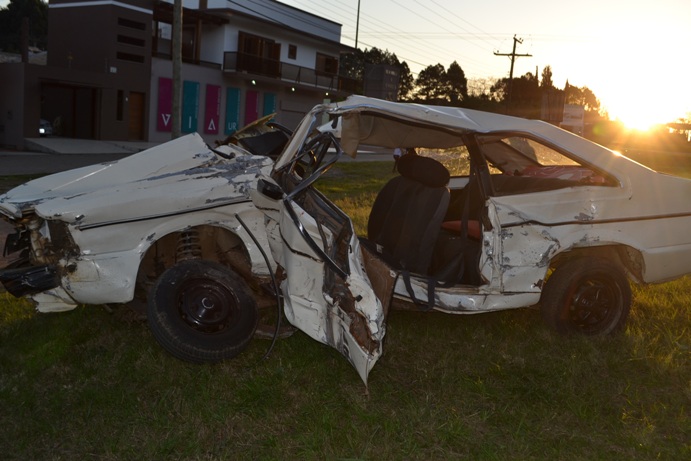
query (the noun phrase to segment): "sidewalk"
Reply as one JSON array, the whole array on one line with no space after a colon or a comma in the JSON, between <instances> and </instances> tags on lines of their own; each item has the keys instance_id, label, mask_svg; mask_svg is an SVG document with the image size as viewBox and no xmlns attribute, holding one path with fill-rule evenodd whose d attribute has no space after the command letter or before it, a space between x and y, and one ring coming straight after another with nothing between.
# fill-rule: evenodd
<instances>
[{"instance_id":1,"label":"sidewalk","mask_svg":"<svg viewBox=\"0 0 691 461\"><path fill-rule=\"evenodd\" d=\"M89 165L117 160L147 149L159 144L146 142L106 141L52 137L26 139L27 150L21 151L0 148L0 174L5 176L49 174Z\"/></svg>"},{"instance_id":2,"label":"sidewalk","mask_svg":"<svg viewBox=\"0 0 691 461\"><path fill-rule=\"evenodd\" d=\"M45 137L41 138L31 138L25 139L26 147L26 151L39 153L60 154L90 154L94 155L103 154L116 154L127 155L145 150L160 144L142 141L113 141L82 139L54 137Z\"/></svg>"}]
</instances>

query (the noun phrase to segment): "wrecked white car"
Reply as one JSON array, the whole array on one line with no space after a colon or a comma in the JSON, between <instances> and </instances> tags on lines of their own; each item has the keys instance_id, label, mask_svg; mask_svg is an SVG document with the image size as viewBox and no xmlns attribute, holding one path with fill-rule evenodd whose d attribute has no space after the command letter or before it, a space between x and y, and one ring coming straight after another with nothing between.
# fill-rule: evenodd
<instances>
[{"instance_id":1,"label":"wrecked white car","mask_svg":"<svg viewBox=\"0 0 691 461\"><path fill-rule=\"evenodd\" d=\"M287 275L281 286L288 320L315 339L336 348L355 366L364 382L382 350L388 310L393 296L420 308L452 313L467 314L539 305L545 321L558 332L603 335L623 329L632 302L629 282L646 283L667 281L691 272L691 180L660 174L594 143L546 123L464 109L395 103L354 96L344 102L316 107L301 123L268 177L262 178L252 196L253 203L267 215L267 230L274 259ZM318 191L318 180L343 155L365 155L376 147L391 151L397 147L411 151L398 161L399 175L384 186L373 204L365 236L356 236L350 218Z\"/></svg>"},{"instance_id":2,"label":"wrecked white car","mask_svg":"<svg viewBox=\"0 0 691 461\"><path fill-rule=\"evenodd\" d=\"M0 215L14 226L15 231L7 237L3 252L12 262L0 272L0 280L9 293L32 300L40 312L68 311L82 304L131 303L148 299L147 318L156 339L170 352L179 358L196 362L216 361L232 357L241 351L253 336L257 325L258 307L272 272L270 261L265 255L266 238L263 215L252 205L248 195L260 174L270 172L273 161L268 155L280 153L290 134L267 121L268 117L241 130L215 149L207 146L198 134L191 134L114 162L99 164L51 175L28 182L0 196Z\"/></svg>"}]
</instances>

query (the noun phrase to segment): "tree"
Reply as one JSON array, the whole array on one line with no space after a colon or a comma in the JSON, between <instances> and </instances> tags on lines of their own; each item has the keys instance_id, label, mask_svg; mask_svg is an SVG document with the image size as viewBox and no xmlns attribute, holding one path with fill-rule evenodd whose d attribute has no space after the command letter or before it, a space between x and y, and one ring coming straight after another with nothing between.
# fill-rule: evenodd
<instances>
[{"instance_id":1,"label":"tree","mask_svg":"<svg viewBox=\"0 0 691 461\"><path fill-rule=\"evenodd\" d=\"M398 97L399 101L406 101L413 97L412 96L414 89L414 79L410 70L407 63L403 61L400 66L399 89Z\"/></svg>"},{"instance_id":2,"label":"tree","mask_svg":"<svg viewBox=\"0 0 691 461\"><path fill-rule=\"evenodd\" d=\"M512 89L513 93L512 99L513 109L512 113L525 118L539 119L541 115L541 105L542 99L537 76L529 72L514 81Z\"/></svg>"},{"instance_id":3,"label":"tree","mask_svg":"<svg viewBox=\"0 0 691 461\"><path fill-rule=\"evenodd\" d=\"M452 106L458 106L463 101L467 100L468 96L468 83L463 70L459 64L455 61L450 64L448 69L446 72L446 76L448 81L449 91L449 100Z\"/></svg>"},{"instance_id":4,"label":"tree","mask_svg":"<svg viewBox=\"0 0 691 461\"><path fill-rule=\"evenodd\" d=\"M592 111L599 112L600 108L600 102L591 90L586 86L582 87L577 87L567 83L565 90L566 104L574 104L583 105L586 111Z\"/></svg>"},{"instance_id":5,"label":"tree","mask_svg":"<svg viewBox=\"0 0 691 461\"><path fill-rule=\"evenodd\" d=\"M554 88L553 82L552 79L552 73L551 66L547 65L543 70L542 75L542 79L540 83L540 87L544 89L549 89Z\"/></svg>"},{"instance_id":6,"label":"tree","mask_svg":"<svg viewBox=\"0 0 691 461\"><path fill-rule=\"evenodd\" d=\"M395 54L390 52L387 50L381 50L375 47L365 50L364 53L365 62L369 64L385 64L395 66L399 65L399 61Z\"/></svg>"},{"instance_id":7,"label":"tree","mask_svg":"<svg viewBox=\"0 0 691 461\"><path fill-rule=\"evenodd\" d=\"M449 87L448 80L444 66L439 63L433 66L431 64L420 72L415 82L416 86L415 99L419 101L431 104L436 104L443 105L449 102Z\"/></svg>"},{"instance_id":8,"label":"tree","mask_svg":"<svg viewBox=\"0 0 691 461\"><path fill-rule=\"evenodd\" d=\"M585 114L585 120L590 123L593 123L608 118L606 111L602 109L600 101L595 95L587 86L579 87L571 85L567 82L564 90L565 94L565 104L575 104L584 106Z\"/></svg>"},{"instance_id":9,"label":"tree","mask_svg":"<svg viewBox=\"0 0 691 461\"><path fill-rule=\"evenodd\" d=\"M412 91L413 85L413 78L407 63L399 61L396 55L387 50L383 50L373 47L373 48L362 50L358 49L353 53L342 55L339 65L339 72L341 76L347 77L355 80L359 83L355 92L359 94L363 93L364 72L366 64L384 64L393 66L399 68L399 100L403 100L407 99Z\"/></svg>"},{"instance_id":10,"label":"tree","mask_svg":"<svg viewBox=\"0 0 691 461\"><path fill-rule=\"evenodd\" d=\"M491 94L505 105L506 109L510 114L528 118L540 118L541 100L541 95L538 80L536 76L529 72L524 75L511 81L509 78L500 79L491 89ZM508 94L510 90L512 94Z\"/></svg>"},{"instance_id":11,"label":"tree","mask_svg":"<svg viewBox=\"0 0 691 461\"><path fill-rule=\"evenodd\" d=\"M361 81L364 70L364 51L357 49L351 53L345 53L340 56L339 65L339 76L345 77Z\"/></svg>"},{"instance_id":12,"label":"tree","mask_svg":"<svg viewBox=\"0 0 691 461\"><path fill-rule=\"evenodd\" d=\"M28 18L29 22L29 45L42 49L46 49L47 45L47 25L48 3L41 0L10 0L10 3L4 8L0 8L0 49L12 52L20 52L21 32L22 23L24 18Z\"/></svg>"}]
</instances>

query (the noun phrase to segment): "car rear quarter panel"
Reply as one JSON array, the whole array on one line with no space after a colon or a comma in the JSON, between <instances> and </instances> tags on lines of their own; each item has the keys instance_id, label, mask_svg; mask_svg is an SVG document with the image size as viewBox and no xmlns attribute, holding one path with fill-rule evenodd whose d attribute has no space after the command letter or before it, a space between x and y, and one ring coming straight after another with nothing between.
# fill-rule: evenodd
<instances>
[{"instance_id":1,"label":"car rear quarter panel","mask_svg":"<svg viewBox=\"0 0 691 461\"><path fill-rule=\"evenodd\" d=\"M643 262L640 274L641 281L648 283L670 280L691 272L691 233L687 231L691 225L691 180L662 175L640 167L624 178L620 187L606 187L598 186L576 187L543 193L493 198L501 224L502 240L502 263L504 290L508 291L537 289L552 259L558 254L580 248L621 245L631 248L640 254Z\"/></svg>"}]
</instances>

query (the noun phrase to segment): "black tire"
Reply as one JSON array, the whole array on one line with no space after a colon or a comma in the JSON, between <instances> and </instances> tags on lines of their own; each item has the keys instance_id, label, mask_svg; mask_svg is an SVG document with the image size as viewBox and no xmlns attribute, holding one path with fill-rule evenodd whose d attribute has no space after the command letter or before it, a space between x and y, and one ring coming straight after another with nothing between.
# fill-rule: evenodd
<instances>
[{"instance_id":1,"label":"black tire","mask_svg":"<svg viewBox=\"0 0 691 461\"><path fill-rule=\"evenodd\" d=\"M587 258L584 257L568 261L557 267L547 281L541 299L541 314L547 324L561 334L570 334L574 333L592 336L613 334L621 330L625 325L631 305L631 291L628 279L619 266L608 260L597 258Z\"/></svg>"},{"instance_id":2,"label":"black tire","mask_svg":"<svg viewBox=\"0 0 691 461\"><path fill-rule=\"evenodd\" d=\"M190 260L181 262L166 270L156 282L151 292L147 306L148 323L154 336L163 348L177 358L194 363L213 363L232 358L244 350L249 343L257 326L258 314L256 302L244 280L230 269L216 262L200 260Z\"/></svg>"}]
</instances>

